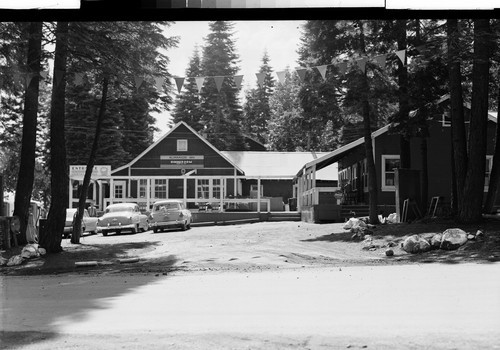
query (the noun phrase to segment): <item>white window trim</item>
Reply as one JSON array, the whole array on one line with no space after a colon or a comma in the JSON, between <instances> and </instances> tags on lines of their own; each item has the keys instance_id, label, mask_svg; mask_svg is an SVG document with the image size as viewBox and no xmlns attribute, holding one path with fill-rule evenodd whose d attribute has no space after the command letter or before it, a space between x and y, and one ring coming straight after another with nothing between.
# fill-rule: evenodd
<instances>
[{"instance_id":1,"label":"white window trim","mask_svg":"<svg viewBox=\"0 0 500 350\"><path fill-rule=\"evenodd\" d=\"M113 197L115 198L122 199L126 198L126 181L124 180L115 180L113 184ZM122 186L122 195L121 197L117 197L116 194L116 190L117 186Z\"/></svg>"},{"instance_id":2,"label":"white window trim","mask_svg":"<svg viewBox=\"0 0 500 350\"><path fill-rule=\"evenodd\" d=\"M383 154L385 155L381 155L381 190L389 192L390 191L395 191L395 184L394 186L390 186L386 185L386 177L385 160L388 159L400 159L400 155L391 155Z\"/></svg>"},{"instance_id":3,"label":"white window trim","mask_svg":"<svg viewBox=\"0 0 500 350\"><path fill-rule=\"evenodd\" d=\"M153 180L152 191L152 198L157 199L168 199L169 187L169 183L168 179L155 179ZM166 197L162 198L156 196L157 192L156 193L157 180L165 180L165 196Z\"/></svg>"},{"instance_id":4,"label":"white window trim","mask_svg":"<svg viewBox=\"0 0 500 350\"><path fill-rule=\"evenodd\" d=\"M188 140L186 139L178 139L177 142L177 151L180 152L184 152L188 151Z\"/></svg>"},{"instance_id":5,"label":"white window trim","mask_svg":"<svg viewBox=\"0 0 500 350\"><path fill-rule=\"evenodd\" d=\"M140 198L146 198L147 196L148 186L148 182L147 178L137 179L137 197ZM144 197L141 197L141 181L145 181L145 184L143 184L144 188Z\"/></svg>"}]
</instances>

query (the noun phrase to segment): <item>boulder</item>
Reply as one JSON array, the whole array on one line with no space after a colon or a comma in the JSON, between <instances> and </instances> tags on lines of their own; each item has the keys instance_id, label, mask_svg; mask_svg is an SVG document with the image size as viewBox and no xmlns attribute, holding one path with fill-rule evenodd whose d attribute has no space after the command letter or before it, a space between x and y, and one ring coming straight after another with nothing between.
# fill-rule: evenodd
<instances>
[{"instance_id":1,"label":"boulder","mask_svg":"<svg viewBox=\"0 0 500 350\"><path fill-rule=\"evenodd\" d=\"M452 229L448 229L443 232L442 242L441 243L440 248L446 250L453 250L457 249L468 241L466 232L458 228L454 228Z\"/></svg>"},{"instance_id":2,"label":"boulder","mask_svg":"<svg viewBox=\"0 0 500 350\"><path fill-rule=\"evenodd\" d=\"M431 238L430 243L432 248L435 249L439 249L441 245L443 234L441 233L437 233Z\"/></svg>"},{"instance_id":3,"label":"boulder","mask_svg":"<svg viewBox=\"0 0 500 350\"><path fill-rule=\"evenodd\" d=\"M394 251L391 249L389 249L385 251L385 255L388 256L392 256L394 255Z\"/></svg>"},{"instance_id":4,"label":"boulder","mask_svg":"<svg viewBox=\"0 0 500 350\"><path fill-rule=\"evenodd\" d=\"M475 238L476 236L472 234L468 234L467 237L468 240L475 240Z\"/></svg>"},{"instance_id":5,"label":"boulder","mask_svg":"<svg viewBox=\"0 0 500 350\"><path fill-rule=\"evenodd\" d=\"M16 256L12 256L7 263L7 266L14 266L21 265L24 261L23 257L20 255L14 255Z\"/></svg>"},{"instance_id":6,"label":"boulder","mask_svg":"<svg viewBox=\"0 0 500 350\"><path fill-rule=\"evenodd\" d=\"M402 245L402 249L407 252L413 254L425 252L431 250L431 246L429 242L425 239L422 237L418 235L413 235L406 238Z\"/></svg>"},{"instance_id":7,"label":"boulder","mask_svg":"<svg viewBox=\"0 0 500 350\"><path fill-rule=\"evenodd\" d=\"M343 229L346 230L360 228L366 228L366 226L367 226L365 222L357 218L351 218L344 224Z\"/></svg>"}]
</instances>

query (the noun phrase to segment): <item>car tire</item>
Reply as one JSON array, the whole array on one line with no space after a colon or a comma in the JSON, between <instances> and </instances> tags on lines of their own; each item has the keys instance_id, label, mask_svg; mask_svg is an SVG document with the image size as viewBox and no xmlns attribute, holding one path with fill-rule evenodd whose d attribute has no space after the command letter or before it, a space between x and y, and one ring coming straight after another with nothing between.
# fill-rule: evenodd
<instances>
[{"instance_id":1,"label":"car tire","mask_svg":"<svg viewBox=\"0 0 500 350\"><path fill-rule=\"evenodd\" d=\"M107 236L108 235L108 231L104 230L103 229L102 234L103 236Z\"/></svg>"},{"instance_id":2,"label":"car tire","mask_svg":"<svg viewBox=\"0 0 500 350\"><path fill-rule=\"evenodd\" d=\"M153 233L157 233L158 232L157 228L153 228Z\"/></svg>"},{"instance_id":3,"label":"car tire","mask_svg":"<svg viewBox=\"0 0 500 350\"><path fill-rule=\"evenodd\" d=\"M187 221L184 221L182 225L181 224L181 229L182 231L186 231L187 229Z\"/></svg>"}]
</instances>

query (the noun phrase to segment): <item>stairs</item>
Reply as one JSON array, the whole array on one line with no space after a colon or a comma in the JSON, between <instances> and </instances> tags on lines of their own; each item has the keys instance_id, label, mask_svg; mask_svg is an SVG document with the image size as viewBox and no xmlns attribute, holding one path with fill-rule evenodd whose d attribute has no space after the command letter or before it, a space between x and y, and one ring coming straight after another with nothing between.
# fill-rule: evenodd
<instances>
[{"instance_id":1,"label":"stairs","mask_svg":"<svg viewBox=\"0 0 500 350\"><path fill-rule=\"evenodd\" d=\"M354 216L355 217L362 217L369 216L369 206L367 205L342 205L341 208L340 215L341 219L345 220L350 218Z\"/></svg>"},{"instance_id":2,"label":"stairs","mask_svg":"<svg viewBox=\"0 0 500 350\"><path fill-rule=\"evenodd\" d=\"M301 221L301 216L300 212L294 211L296 212L273 212L269 213L268 221Z\"/></svg>"}]
</instances>

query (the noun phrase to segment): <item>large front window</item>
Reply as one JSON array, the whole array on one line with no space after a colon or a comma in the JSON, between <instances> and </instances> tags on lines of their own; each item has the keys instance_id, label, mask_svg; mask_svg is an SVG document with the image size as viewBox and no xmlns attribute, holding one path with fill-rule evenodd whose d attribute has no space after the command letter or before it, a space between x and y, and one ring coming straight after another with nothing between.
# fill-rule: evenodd
<instances>
[{"instance_id":1,"label":"large front window","mask_svg":"<svg viewBox=\"0 0 500 350\"><path fill-rule=\"evenodd\" d=\"M222 180L220 179L197 179L197 199L220 199L222 195L223 191Z\"/></svg>"},{"instance_id":2,"label":"large front window","mask_svg":"<svg viewBox=\"0 0 500 350\"><path fill-rule=\"evenodd\" d=\"M167 198L167 180L165 179L155 179L154 192L154 197L162 199Z\"/></svg>"},{"instance_id":3,"label":"large front window","mask_svg":"<svg viewBox=\"0 0 500 350\"><path fill-rule=\"evenodd\" d=\"M400 155L382 155L382 191L395 191L395 169L400 168Z\"/></svg>"}]
</instances>

